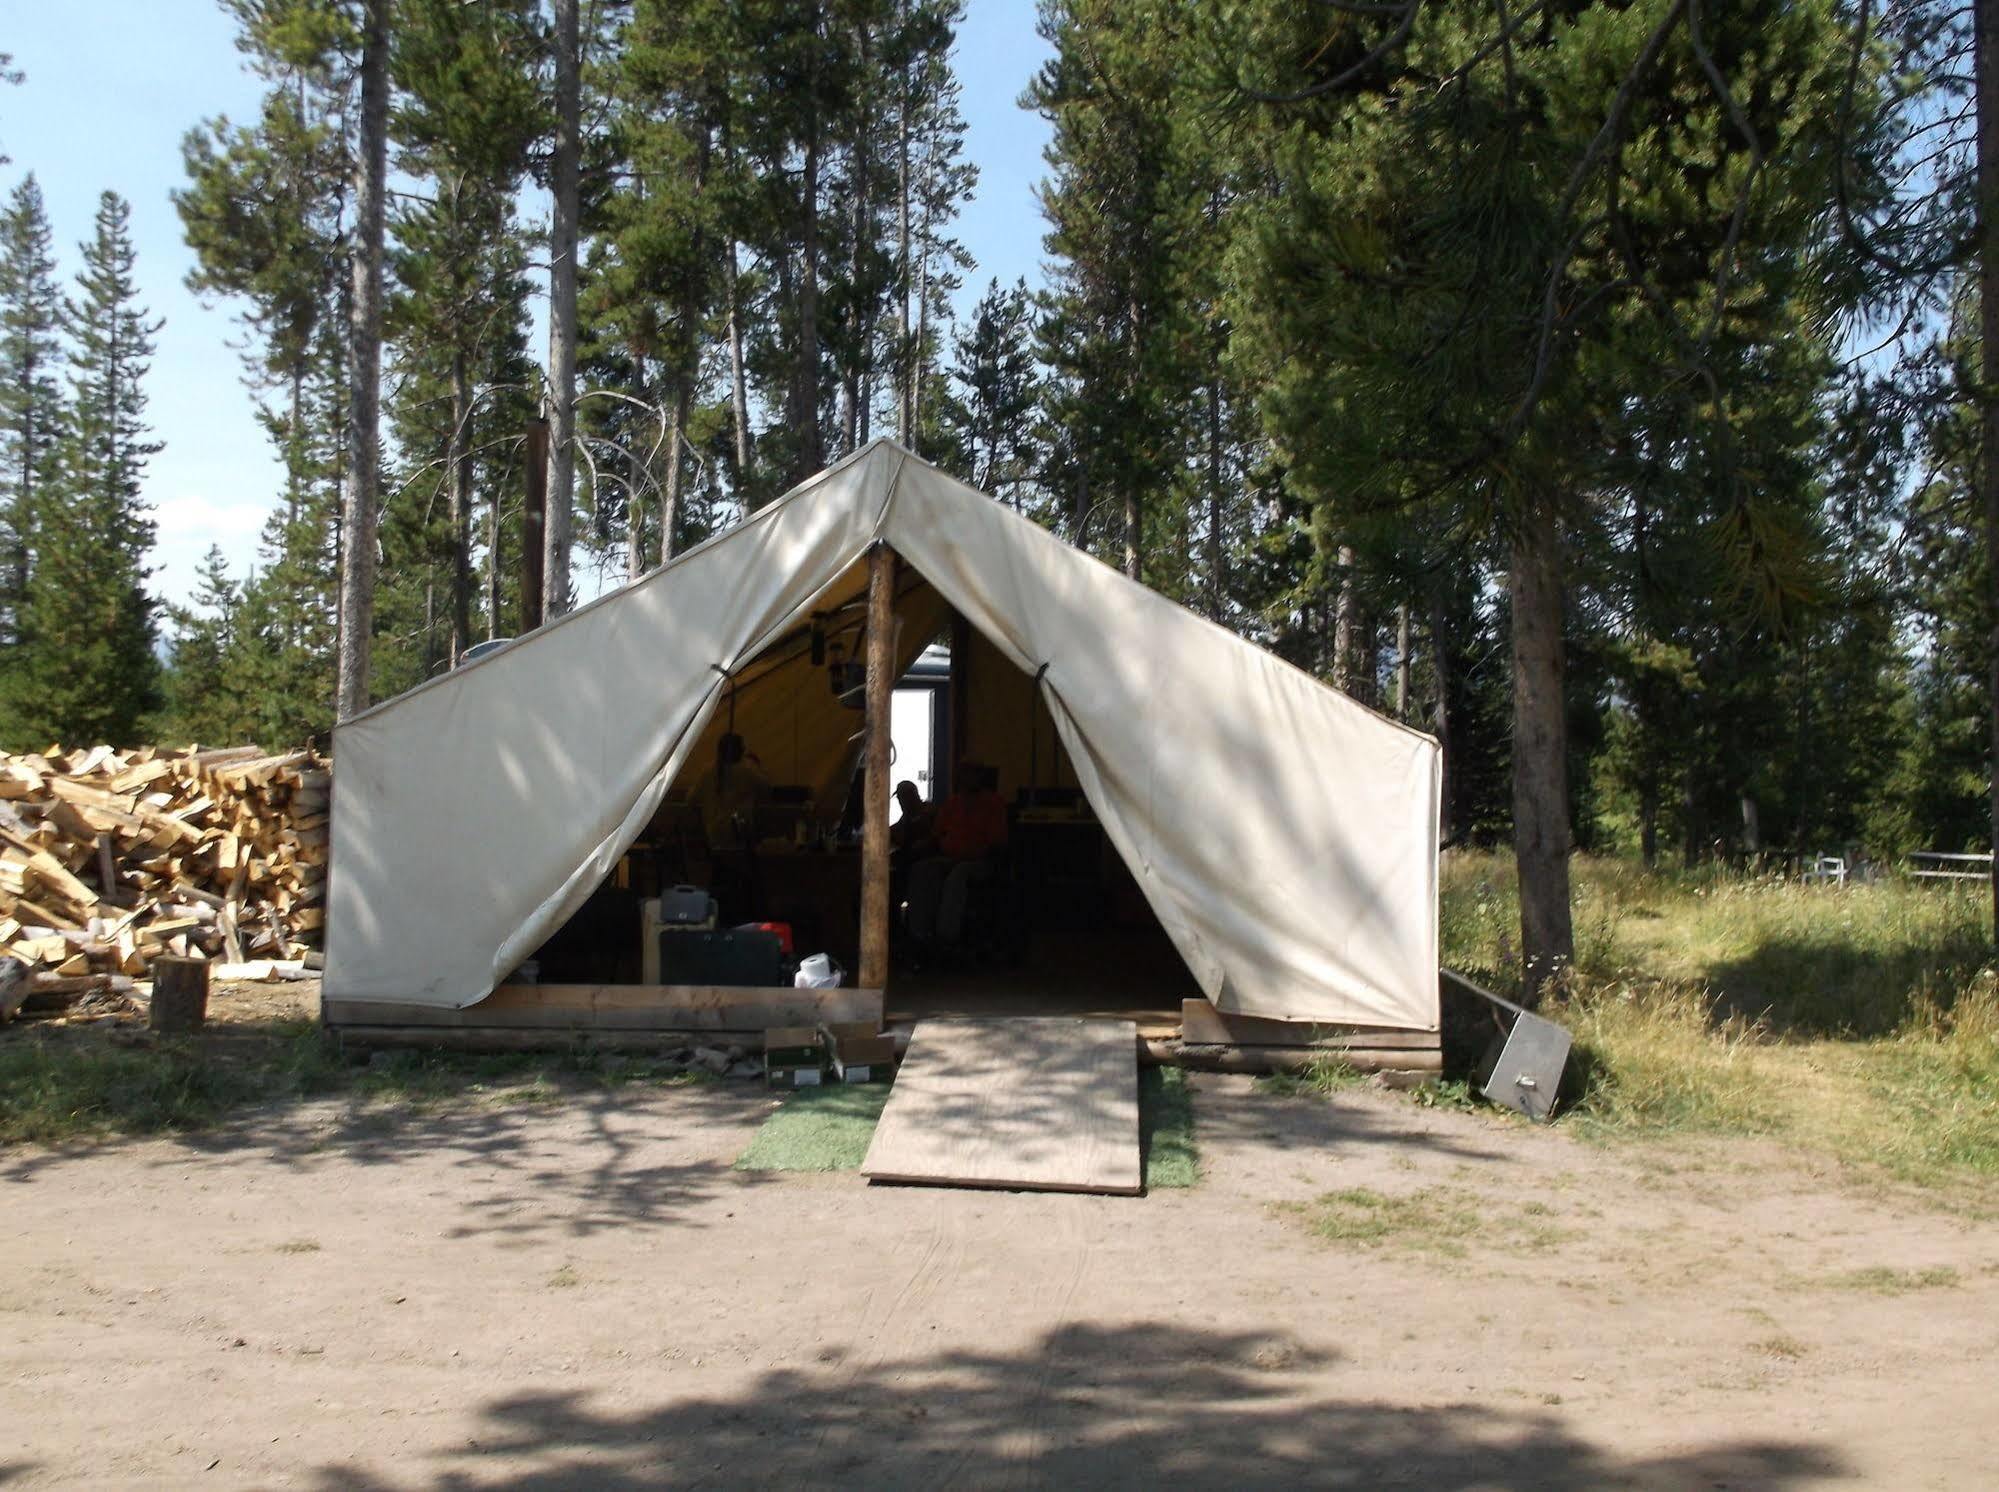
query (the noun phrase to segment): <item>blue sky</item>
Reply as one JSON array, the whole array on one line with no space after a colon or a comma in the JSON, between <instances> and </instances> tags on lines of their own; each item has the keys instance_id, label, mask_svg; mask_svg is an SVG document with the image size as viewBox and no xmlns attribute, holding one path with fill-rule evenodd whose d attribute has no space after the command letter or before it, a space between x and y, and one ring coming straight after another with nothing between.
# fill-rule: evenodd
<instances>
[{"instance_id":1,"label":"blue sky","mask_svg":"<svg viewBox=\"0 0 1999 1492\"><path fill-rule=\"evenodd\" d=\"M44 189L65 280L80 267L75 245L90 233L99 192L114 189L131 202L141 293L153 315L165 318L148 386L151 424L167 447L152 463L146 491L161 528L154 589L164 600L181 601L191 588L195 566L211 544L219 544L239 572L255 558L257 538L279 490L279 476L243 380L234 307L202 304L182 283L192 264L168 193L183 180L180 142L188 130L212 114L253 117L260 92L235 51L232 24L212 0L0 0L0 45L27 76L21 86L0 91L0 147L12 160L0 172L7 189L32 169ZM1033 30L1033 0L971 0L957 50L970 157L981 169L978 197L962 216L959 234L978 262L959 299L967 307L991 276L1039 283L1043 225L1032 193L1043 172L1044 122L1016 106L1019 94L1048 52Z\"/></svg>"}]
</instances>

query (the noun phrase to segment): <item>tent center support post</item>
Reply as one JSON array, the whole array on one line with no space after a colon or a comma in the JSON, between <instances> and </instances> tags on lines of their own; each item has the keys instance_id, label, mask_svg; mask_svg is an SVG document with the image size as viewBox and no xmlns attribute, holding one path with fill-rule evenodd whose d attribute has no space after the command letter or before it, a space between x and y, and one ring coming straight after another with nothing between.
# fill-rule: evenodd
<instances>
[{"instance_id":1,"label":"tent center support post","mask_svg":"<svg viewBox=\"0 0 1999 1492\"><path fill-rule=\"evenodd\" d=\"M860 966L857 981L862 989L880 990L887 987L890 905L890 861L889 818L891 730L890 719L894 681L894 610L896 555L885 543L878 543L870 550L866 658L864 757L865 766L861 880Z\"/></svg>"}]
</instances>

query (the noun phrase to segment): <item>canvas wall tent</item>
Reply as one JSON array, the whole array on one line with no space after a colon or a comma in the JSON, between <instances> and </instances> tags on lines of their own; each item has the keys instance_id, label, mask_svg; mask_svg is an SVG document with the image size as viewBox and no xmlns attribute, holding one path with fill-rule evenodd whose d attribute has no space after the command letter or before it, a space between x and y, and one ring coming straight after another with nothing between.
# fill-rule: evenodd
<instances>
[{"instance_id":1,"label":"canvas wall tent","mask_svg":"<svg viewBox=\"0 0 1999 1492\"><path fill-rule=\"evenodd\" d=\"M1222 1012L1434 1032L1438 1007L1437 852L1440 758L1435 741L1375 714L1278 659L1124 577L898 446L877 441L670 564L468 666L354 718L337 729L325 997L450 1008L476 1004L582 904L649 820L683 767L703 760L733 688L738 710L770 708L798 691L752 687L754 673L801 666L779 645L811 615L865 594L868 552L879 542L895 550L911 583L898 597L900 667L955 613L1030 681L1081 788L1199 986ZM791 772L846 771L855 718L823 689L808 720L790 705Z\"/></svg>"}]
</instances>

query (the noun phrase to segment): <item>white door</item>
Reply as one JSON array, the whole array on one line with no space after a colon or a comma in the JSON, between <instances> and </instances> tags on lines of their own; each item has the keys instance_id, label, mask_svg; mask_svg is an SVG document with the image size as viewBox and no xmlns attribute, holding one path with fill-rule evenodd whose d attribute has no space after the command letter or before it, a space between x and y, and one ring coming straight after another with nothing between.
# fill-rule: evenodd
<instances>
[{"instance_id":1,"label":"white door","mask_svg":"<svg viewBox=\"0 0 1999 1492\"><path fill-rule=\"evenodd\" d=\"M893 691L891 709L891 788L905 780L914 780L925 801L933 801L935 784L933 690L926 688L899 688ZM891 795L889 823L894 824L900 817L900 805Z\"/></svg>"}]
</instances>

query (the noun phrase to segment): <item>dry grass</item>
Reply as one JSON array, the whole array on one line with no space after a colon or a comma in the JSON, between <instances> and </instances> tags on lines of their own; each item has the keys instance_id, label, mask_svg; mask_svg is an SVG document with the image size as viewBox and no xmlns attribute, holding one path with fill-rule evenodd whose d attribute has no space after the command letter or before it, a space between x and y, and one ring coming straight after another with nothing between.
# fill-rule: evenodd
<instances>
[{"instance_id":1,"label":"dry grass","mask_svg":"<svg viewBox=\"0 0 1999 1492\"><path fill-rule=\"evenodd\" d=\"M1568 1123L1597 1134L1696 1132L1770 1136L1929 1185L1999 1179L1999 989L1991 965L1985 893L1902 882L1835 888L1715 875L1647 874L1627 861L1576 861L1577 960L1566 989L1547 1011L1576 1034L1579 1080ZM1445 961L1505 988L1516 983L1517 900L1510 861L1490 855L1457 855L1447 863L1444 896Z\"/></svg>"},{"instance_id":2,"label":"dry grass","mask_svg":"<svg viewBox=\"0 0 1999 1492\"><path fill-rule=\"evenodd\" d=\"M1281 1203L1276 1210L1326 1241L1351 1247L1429 1252L1454 1257L1465 1255L1469 1244L1481 1241L1504 1249L1552 1250L1572 1238L1572 1233L1555 1225L1552 1208L1532 1202L1503 1216L1480 1213L1473 1194L1457 1186L1437 1185L1394 1195L1367 1188L1351 1188L1324 1194L1311 1203Z\"/></svg>"}]
</instances>

